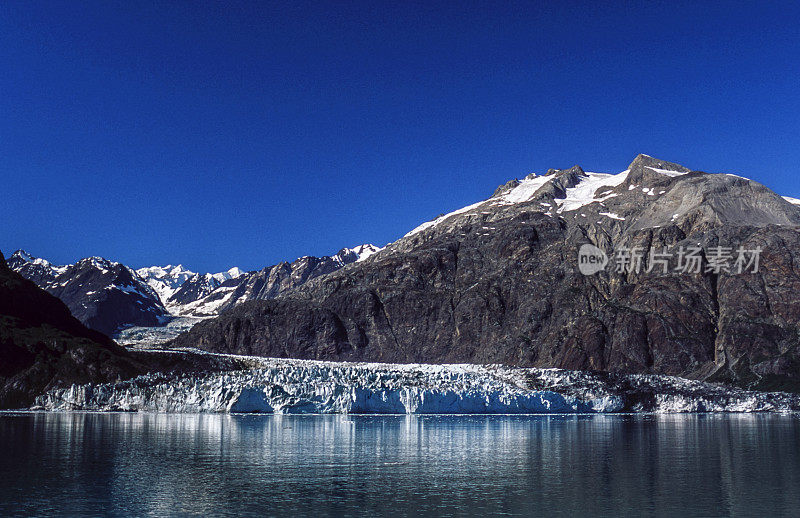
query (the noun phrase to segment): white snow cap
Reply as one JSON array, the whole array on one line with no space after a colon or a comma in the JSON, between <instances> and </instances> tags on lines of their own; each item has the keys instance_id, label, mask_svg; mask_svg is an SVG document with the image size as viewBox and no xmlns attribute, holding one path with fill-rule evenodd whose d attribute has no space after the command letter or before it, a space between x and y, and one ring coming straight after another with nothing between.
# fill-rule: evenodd
<instances>
[{"instance_id":1,"label":"white snow cap","mask_svg":"<svg viewBox=\"0 0 800 518\"><path fill-rule=\"evenodd\" d=\"M671 177L681 176L689 173L685 171L668 170L656 168L649 166L644 166L651 170L663 175Z\"/></svg>"},{"instance_id":2,"label":"white snow cap","mask_svg":"<svg viewBox=\"0 0 800 518\"><path fill-rule=\"evenodd\" d=\"M552 179L552 175L541 175L531 174L519 182L517 186L498 196L474 203L453 211L421 224L403 236L405 238L436 227L449 218L478 209L483 209L485 214L492 214L492 210L502 206L528 202L534 197L536 193ZM604 194L595 195L602 188L613 188L622 184L628 177L629 169L616 174L590 172L582 173L576 186L566 189L566 198L554 200L558 213L574 211L594 202L601 202L618 195L615 193L605 193L609 189L602 189ZM649 166L643 166L656 173L670 177L677 177L685 175L690 171L657 168ZM652 188L630 185L629 190L640 188L649 196L655 196L656 192ZM553 215L551 204L542 203L539 210L547 215ZM784 197L786 201L795 205L800 205L800 199ZM613 219L622 219L621 216L608 212L601 214ZM641 156L651 158L649 155L643 154ZM657 193L664 194L665 190Z\"/></svg>"},{"instance_id":3,"label":"white snow cap","mask_svg":"<svg viewBox=\"0 0 800 518\"><path fill-rule=\"evenodd\" d=\"M596 198L595 193L602 187L606 187L613 188L623 183L626 179L629 171L626 170L615 175L602 173L586 173L575 187L566 190L566 198L562 199L557 199L556 202L559 205L558 212L567 212L575 210L594 202L601 202L617 195L614 193L609 193Z\"/></svg>"},{"instance_id":4,"label":"white snow cap","mask_svg":"<svg viewBox=\"0 0 800 518\"><path fill-rule=\"evenodd\" d=\"M213 278L220 282L223 282L230 279L234 279L239 277L245 272L237 267L231 267L228 271L212 274L211 274Z\"/></svg>"},{"instance_id":5,"label":"white snow cap","mask_svg":"<svg viewBox=\"0 0 800 518\"><path fill-rule=\"evenodd\" d=\"M177 265L154 266L137 269L136 271L138 275L145 279L161 279L173 284L176 283L180 284L196 273L186 269L183 265L179 264Z\"/></svg>"},{"instance_id":6,"label":"white snow cap","mask_svg":"<svg viewBox=\"0 0 800 518\"><path fill-rule=\"evenodd\" d=\"M24 250L21 249L16 251L12 254L12 257L18 257L26 262L30 262L29 263L33 262L38 258L36 258ZM39 259L42 260L43 262L43 259Z\"/></svg>"},{"instance_id":7,"label":"white snow cap","mask_svg":"<svg viewBox=\"0 0 800 518\"><path fill-rule=\"evenodd\" d=\"M533 198L535 194L553 178L552 176L532 174L520 181L518 185L501 196L472 204L439 217L431 221L423 223L409 232L404 237L408 237L437 226L450 217L468 212L474 209L481 208L490 209L497 206L512 205L526 202ZM591 172L582 174L579 182L575 187L567 189L565 199L555 199L559 212L576 210L592 202L600 202L616 195L612 193L595 198L595 192L602 187L616 187L625 181L629 171L625 170L617 175ZM551 206L547 205L544 209L545 213Z\"/></svg>"},{"instance_id":8,"label":"white snow cap","mask_svg":"<svg viewBox=\"0 0 800 518\"><path fill-rule=\"evenodd\" d=\"M352 248L348 248L347 250L356 254L358 258L356 262L362 261L373 255L384 248L371 244L363 244Z\"/></svg>"},{"instance_id":9,"label":"white snow cap","mask_svg":"<svg viewBox=\"0 0 800 518\"><path fill-rule=\"evenodd\" d=\"M38 258L30 254L24 250L20 249L13 253L11 257L17 257L28 263L40 265L47 267L53 266L50 262L42 258Z\"/></svg>"}]
</instances>

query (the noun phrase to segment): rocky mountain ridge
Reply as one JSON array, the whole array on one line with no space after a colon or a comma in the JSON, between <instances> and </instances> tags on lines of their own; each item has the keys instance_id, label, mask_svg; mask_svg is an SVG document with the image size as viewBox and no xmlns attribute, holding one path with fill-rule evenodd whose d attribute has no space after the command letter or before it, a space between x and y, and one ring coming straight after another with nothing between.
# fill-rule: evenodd
<instances>
[{"instance_id":1,"label":"rocky mountain ridge","mask_svg":"<svg viewBox=\"0 0 800 518\"><path fill-rule=\"evenodd\" d=\"M78 319L89 327L110 335L129 327L161 327L176 316L201 317L214 316L247 300L273 297L310 279L336 270L348 264L364 260L381 249L369 244L357 247L341 249L337 254L320 258L307 256L290 263L283 263L252 272L245 272L235 267L224 272L202 274L193 272L180 265L155 266L134 270L122 264L98 257L87 258L70 265L55 265L44 259L35 257L23 250L16 251L7 261L10 267L48 292L62 299Z\"/></svg>"},{"instance_id":2,"label":"rocky mountain ridge","mask_svg":"<svg viewBox=\"0 0 800 518\"><path fill-rule=\"evenodd\" d=\"M338 270L347 265L364 261L382 249L373 245L366 244L353 248L344 248L334 255L321 257L303 256L290 263L282 262L258 271L248 272L236 278L221 283L217 288L207 295L186 303L178 310L178 314L196 316L213 316L221 313L249 300L264 300L274 298L315 278Z\"/></svg>"}]
</instances>

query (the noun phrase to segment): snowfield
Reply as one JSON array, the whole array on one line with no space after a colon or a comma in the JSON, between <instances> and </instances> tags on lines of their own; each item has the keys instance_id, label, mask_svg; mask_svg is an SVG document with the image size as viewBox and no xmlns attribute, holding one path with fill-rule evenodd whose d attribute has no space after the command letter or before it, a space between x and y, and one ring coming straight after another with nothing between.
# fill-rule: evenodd
<instances>
[{"instance_id":1,"label":"snowfield","mask_svg":"<svg viewBox=\"0 0 800 518\"><path fill-rule=\"evenodd\" d=\"M84 385L52 390L37 398L34 409L53 410L134 411L190 413L202 412L223 413L463 414L576 413L650 412L800 412L800 395L753 392L666 376L644 375L620 375L551 369L513 368L501 366L352 363L213 355L239 366L239 370L193 374L149 374L126 381L99 385ZM183 354L179 351L150 351L154 354ZM242 361L251 367L241 370Z\"/></svg>"}]
</instances>

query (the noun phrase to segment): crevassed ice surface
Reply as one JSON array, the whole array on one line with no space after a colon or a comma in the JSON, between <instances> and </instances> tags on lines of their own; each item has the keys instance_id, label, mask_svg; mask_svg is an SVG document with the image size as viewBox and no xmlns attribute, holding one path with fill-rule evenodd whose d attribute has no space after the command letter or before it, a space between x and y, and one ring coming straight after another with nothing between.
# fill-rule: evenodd
<instances>
[{"instance_id":1,"label":"crevassed ice surface","mask_svg":"<svg viewBox=\"0 0 800 518\"><path fill-rule=\"evenodd\" d=\"M182 375L150 374L130 380L111 384L74 386L50 391L36 399L36 407L49 410L112 410L169 412L296 413L458 414L477 413L572 413L634 411L677 412L730 411L741 412L764 411L787 411L800 409L800 397L788 394L750 392L666 376L628 375L625 383L638 391L631 394L620 393L588 373L555 369L524 369L499 366L350 363L212 355L251 363L251 369ZM637 405L636 399L646 395L647 406ZM171 350L162 354L182 354Z\"/></svg>"},{"instance_id":2,"label":"crevassed ice surface","mask_svg":"<svg viewBox=\"0 0 800 518\"><path fill-rule=\"evenodd\" d=\"M197 323L206 319L199 317L173 317L164 326L152 327L148 327L136 326L127 328L121 331L115 336L115 340L122 345L133 348L148 348L160 345L176 337L180 334L189 330Z\"/></svg>"}]
</instances>

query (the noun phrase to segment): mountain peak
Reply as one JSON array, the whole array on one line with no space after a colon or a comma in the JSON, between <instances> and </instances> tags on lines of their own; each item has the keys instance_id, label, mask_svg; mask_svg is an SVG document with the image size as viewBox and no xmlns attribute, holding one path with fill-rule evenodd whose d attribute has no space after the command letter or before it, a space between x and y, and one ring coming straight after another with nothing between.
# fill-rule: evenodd
<instances>
[{"instance_id":1,"label":"mountain peak","mask_svg":"<svg viewBox=\"0 0 800 518\"><path fill-rule=\"evenodd\" d=\"M92 257L87 257L80 260L75 263L76 266L87 266L87 265L104 272L121 265L121 264L104 258L99 256L90 256Z\"/></svg>"},{"instance_id":2,"label":"mountain peak","mask_svg":"<svg viewBox=\"0 0 800 518\"><path fill-rule=\"evenodd\" d=\"M24 250L22 249L18 249L9 257L13 258L17 258L25 262L33 262L36 258Z\"/></svg>"},{"instance_id":3,"label":"mountain peak","mask_svg":"<svg viewBox=\"0 0 800 518\"><path fill-rule=\"evenodd\" d=\"M655 158L645 154L639 154L631 163L628 167L628 171L627 184L634 184L649 183L648 180L653 181L658 181L665 176L670 177L680 176L692 172L692 169L683 166L679 164Z\"/></svg>"},{"instance_id":4,"label":"mountain peak","mask_svg":"<svg viewBox=\"0 0 800 518\"><path fill-rule=\"evenodd\" d=\"M244 273L239 267L233 267L226 271L213 274L206 274L220 283L224 282L228 280L237 278Z\"/></svg>"},{"instance_id":5,"label":"mountain peak","mask_svg":"<svg viewBox=\"0 0 800 518\"><path fill-rule=\"evenodd\" d=\"M337 255L344 256L351 254L355 254L357 257L355 262L359 262L367 259L367 258L380 251L383 248L367 243L366 244L362 244L352 248L345 248L340 251Z\"/></svg>"},{"instance_id":6,"label":"mountain peak","mask_svg":"<svg viewBox=\"0 0 800 518\"><path fill-rule=\"evenodd\" d=\"M645 154L638 154L628 167L630 171L644 167L658 170L685 173L690 173L692 170L679 164L670 162L649 156Z\"/></svg>"},{"instance_id":7,"label":"mountain peak","mask_svg":"<svg viewBox=\"0 0 800 518\"><path fill-rule=\"evenodd\" d=\"M240 276L245 273L243 270L238 267L233 267L226 271L231 277L232 278L236 278Z\"/></svg>"},{"instance_id":8,"label":"mountain peak","mask_svg":"<svg viewBox=\"0 0 800 518\"><path fill-rule=\"evenodd\" d=\"M44 259L36 257L22 249L19 249L12 254L9 258L12 268L15 268L25 264L37 265L46 269L53 267L53 265L48 261Z\"/></svg>"},{"instance_id":9,"label":"mountain peak","mask_svg":"<svg viewBox=\"0 0 800 518\"><path fill-rule=\"evenodd\" d=\"M558 177L566 175L584 175L585 173L583 169L578 165L574 165L573 167L565 169L554 169L552 168L548 170L545 176L551 176Z\"/></svg>"}]
</instances>

